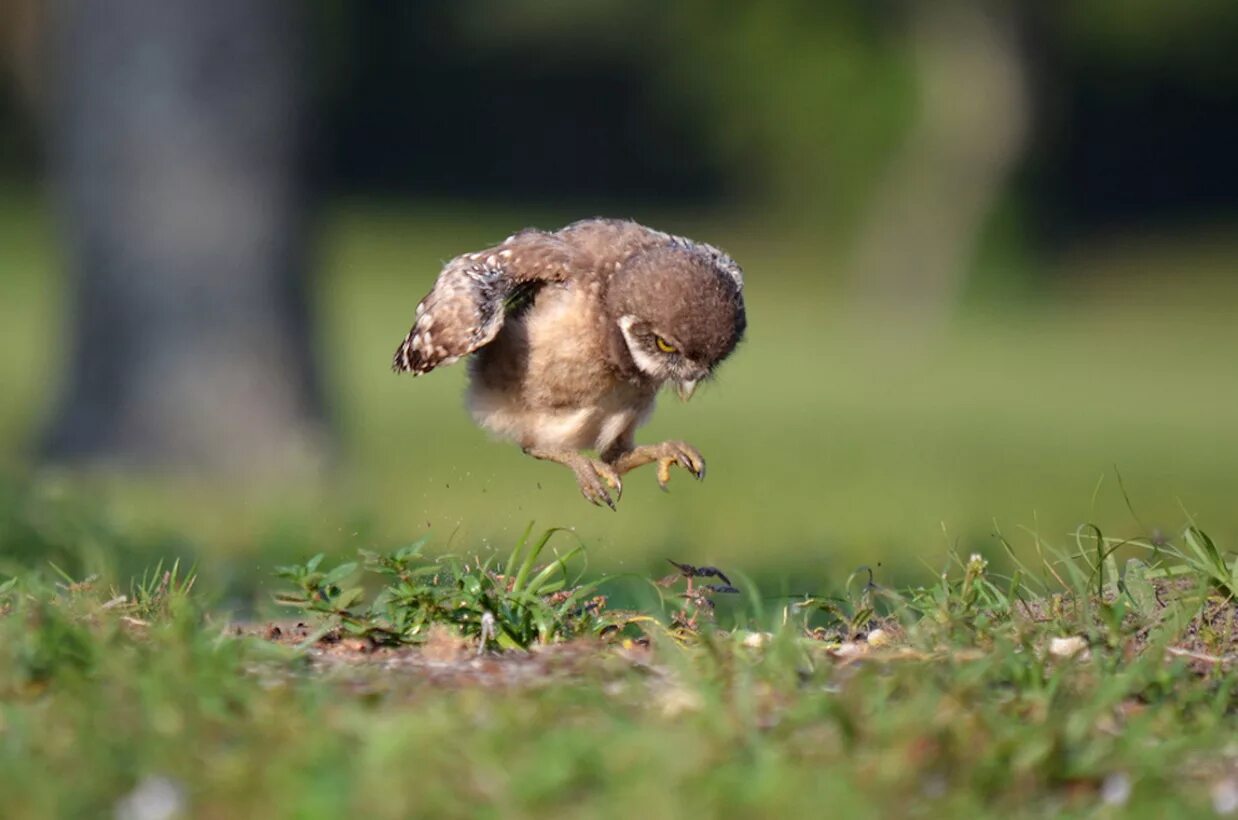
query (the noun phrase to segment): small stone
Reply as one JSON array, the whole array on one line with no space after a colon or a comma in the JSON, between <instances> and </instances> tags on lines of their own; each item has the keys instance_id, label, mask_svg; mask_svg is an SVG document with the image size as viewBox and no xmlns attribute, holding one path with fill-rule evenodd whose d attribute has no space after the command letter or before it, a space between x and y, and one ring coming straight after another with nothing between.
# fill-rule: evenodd
<instances>
[{"instance_id":1,"label":"small stone","mask_svg":"<svg viewBox=\"0 0 1238 820\"><path fill-rule=\"evenodd\" d=\"M742 645L749 648L760 648L768 644L772 636L769 632L749 632L742 638Z\"/></svg>"},{"instance_id":2,"label":"small stone","mask_svg":"<svg viewBox=\"0 0 1238 820\"><path fill-rule=\"evenodd\" d=\"M1071 659L1086 652L1087 646L1085 639L1079 636L1053 638L1049 643L1049 654L1056 658Z\"/></svg>"},{"instance_id":3,"label":"small stone","mask_svg":"<svg viewBox=\"0 0 1238 820\"><path fill-rule=\"evenodd\" d=\"M186 802L183 788L175 781L167 777L156 775L144 777L132 791L117 802L114 808L114 816L119 820L168 820L183 815L186 809Z\"/></svg>"},{"instance_id":4,"label":"small stone","mask_svg":"<svg viewBox=\"0 0 1238 820\"><path fill-rule=\"evenodd\" d=\"M869 632L867 636L867 643L872 647L888 646L892 642L892 638L886 630L878 628Z\"/></svg>"},{"instance_id":5,"label":"small stone","mask_svg":"<svg viewBox=\"0 0 1238 820\"><path fill-rule=\"evenodd\" d=\"M1210 794L1213 810L1219 815L1224 816L1238 813L1238 777L1229 777L1215 783L1210 790Z\"/></svg>"},{"instance_id":6,"label":"small stone","mask_svg":"<svg viewBox=\"0 0 1238 820\"><path fill-rule=\"evenodd\" d=\"M1104 805L1121 806L1126 804L1131 794L1132 784L1129 775L1124 772L1115 772L1108 775L1101 784L1101 798Z\"/></svg>"}]
</instances>

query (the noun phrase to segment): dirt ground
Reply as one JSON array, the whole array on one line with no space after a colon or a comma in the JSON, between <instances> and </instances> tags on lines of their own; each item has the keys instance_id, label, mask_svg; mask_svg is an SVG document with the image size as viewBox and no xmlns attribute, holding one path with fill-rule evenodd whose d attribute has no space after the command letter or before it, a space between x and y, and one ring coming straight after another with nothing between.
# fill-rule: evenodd
<instances>
[{"instance_id":1,"label":"dirt ground","mask_svg":"<svg viewBox=\"0 0 1238 820\"><path fill-rule=\"evenodd\" d=\"M383 678L401 678L404 686L455 687L529 687L594 677L605 679L637 668L657 678L666 675L647 639L622 637L586 640L536 647L530 651L479 652L475 641L463 639L445 627L433 627L421 644L404 646L377 646L366 640L345 636L340 630L320 627L309 621L292 619L232 626L234 633L260 638L281 646L305 648L310 671L333 677L364 690L374 689ZM1197 673L1238 668L1238 602L1214 595L1197 611L1166 650L1167 658L1184 658ZM820 648L820 654L840 664L928 660L940 653L912 650L901 642L901 631L894 620L874 621L868 633L847 636L824 629L808 634ZM1178 611L1172 604L1194 590L1184 582L1165 581L1155 586L1162 621ZM1068 657L1085 657L1089 649L1084 636L1064 636L1045 645L1044 651ZM1068 598L1048 598L1022 607L1029 622L1049 622L1054 608L1073 606ZM1133 656L1146 650L1153 624L1135 630L1123 651ZM769 636L762 633L747 633L741 640L747 647L758 648Z\"/></svg>"}]
</instances>

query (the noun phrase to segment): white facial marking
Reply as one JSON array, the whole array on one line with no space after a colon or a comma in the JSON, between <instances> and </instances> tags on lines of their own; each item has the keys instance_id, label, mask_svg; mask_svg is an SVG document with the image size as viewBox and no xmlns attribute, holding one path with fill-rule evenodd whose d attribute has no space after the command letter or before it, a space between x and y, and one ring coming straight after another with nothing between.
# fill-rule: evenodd
<instances>
[{"instance_id":1,"label":"white facial marking","mask_svg":"<svg viewBox=\"0 0 1238 820\"><path fill-rule=\"evenodd\" d=\"M646 351L632 333L632 327L638 320L635 316L625 315L619 319L618 323L623 334L631 356L639 369L648 376L655 378L664 378L663 372L665 363L661 358Z\"/></svg>"}]
</instances>

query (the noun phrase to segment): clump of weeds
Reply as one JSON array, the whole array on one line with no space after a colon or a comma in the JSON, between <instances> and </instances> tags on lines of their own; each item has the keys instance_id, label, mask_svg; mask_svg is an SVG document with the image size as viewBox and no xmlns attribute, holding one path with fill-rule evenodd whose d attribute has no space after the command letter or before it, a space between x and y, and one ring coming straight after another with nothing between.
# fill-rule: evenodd
<instances>
[{"instance_id":1,"label":"clump of weeds","mask_svg":"<svg viewBox=\"0 0 1238 820\"><path fill-rule=\"evenodd\" d=\"M553 537L566 530L550 528L531 541L532 524L503 561L494 556L463 558L451 555L433 558L424 555L425 540L389 553L360 550L360 559L323 570L321 553L303 564L277 567L276 575L292 583L295 589L277 595L276 602L326 616L328 625L377 645L417 644L425 640L433 626L447 626L484 647L527 649L534 645L598 634L613 623L606 613L606 598L597 592L607 578L581 583L582 568L573 572L574 563L583 563L584 551L580 544L539 564ZM378 592L368 595L366 581L377 582Z\"/></svg>"}]
</instances>

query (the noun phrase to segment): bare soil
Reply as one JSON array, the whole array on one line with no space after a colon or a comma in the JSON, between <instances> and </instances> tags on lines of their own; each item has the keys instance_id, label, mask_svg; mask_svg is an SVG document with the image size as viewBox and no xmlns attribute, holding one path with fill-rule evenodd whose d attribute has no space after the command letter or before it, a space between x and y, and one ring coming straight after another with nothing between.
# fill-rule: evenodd
<instances>
[{"instance_id":1,"label":"bare soil","mask_svg":"<svg viewBox=\"0 0 1238 820\"><path fill-rule=\"evenodd\" d=\"M280 646L305 648L310 671L334 677L366 691L384 687L383 680L401 679L401 687L531 687L590 678L605 679L638 668L659 679L667 674L657 663L647 640L625 638L581 640L537 647L529 651L479 652L476 643L459 637L447 628L434 628L418 646L377 646L366 640L349 637L338 630L322 630L305 621L284 620L232 626L234 633L264 639ZM1172 580L1156 583L1158 620L1135 630L1122 649L1131 658L1147 650L1158 625L1173 626L1165 621L1195 611L1166 650L1167 658L1184 658L1198 674L1238 668L1238 601L1216 595L1185 610L1181 606L1199 591L1188 581ZM938 654L915 651L902 645L900 630L892 618L874 622L867 634L849 635L818 629L806 635L820 642L822 654L843 666L861 661L888 662L928 659ZM1024 617L1033 622L1053 621L1055 608L1075 605L1068 597L1051 597L1021 606ZM754 634L748 644L757 648L766 636Z\"/></svg>"}]
</instances>

